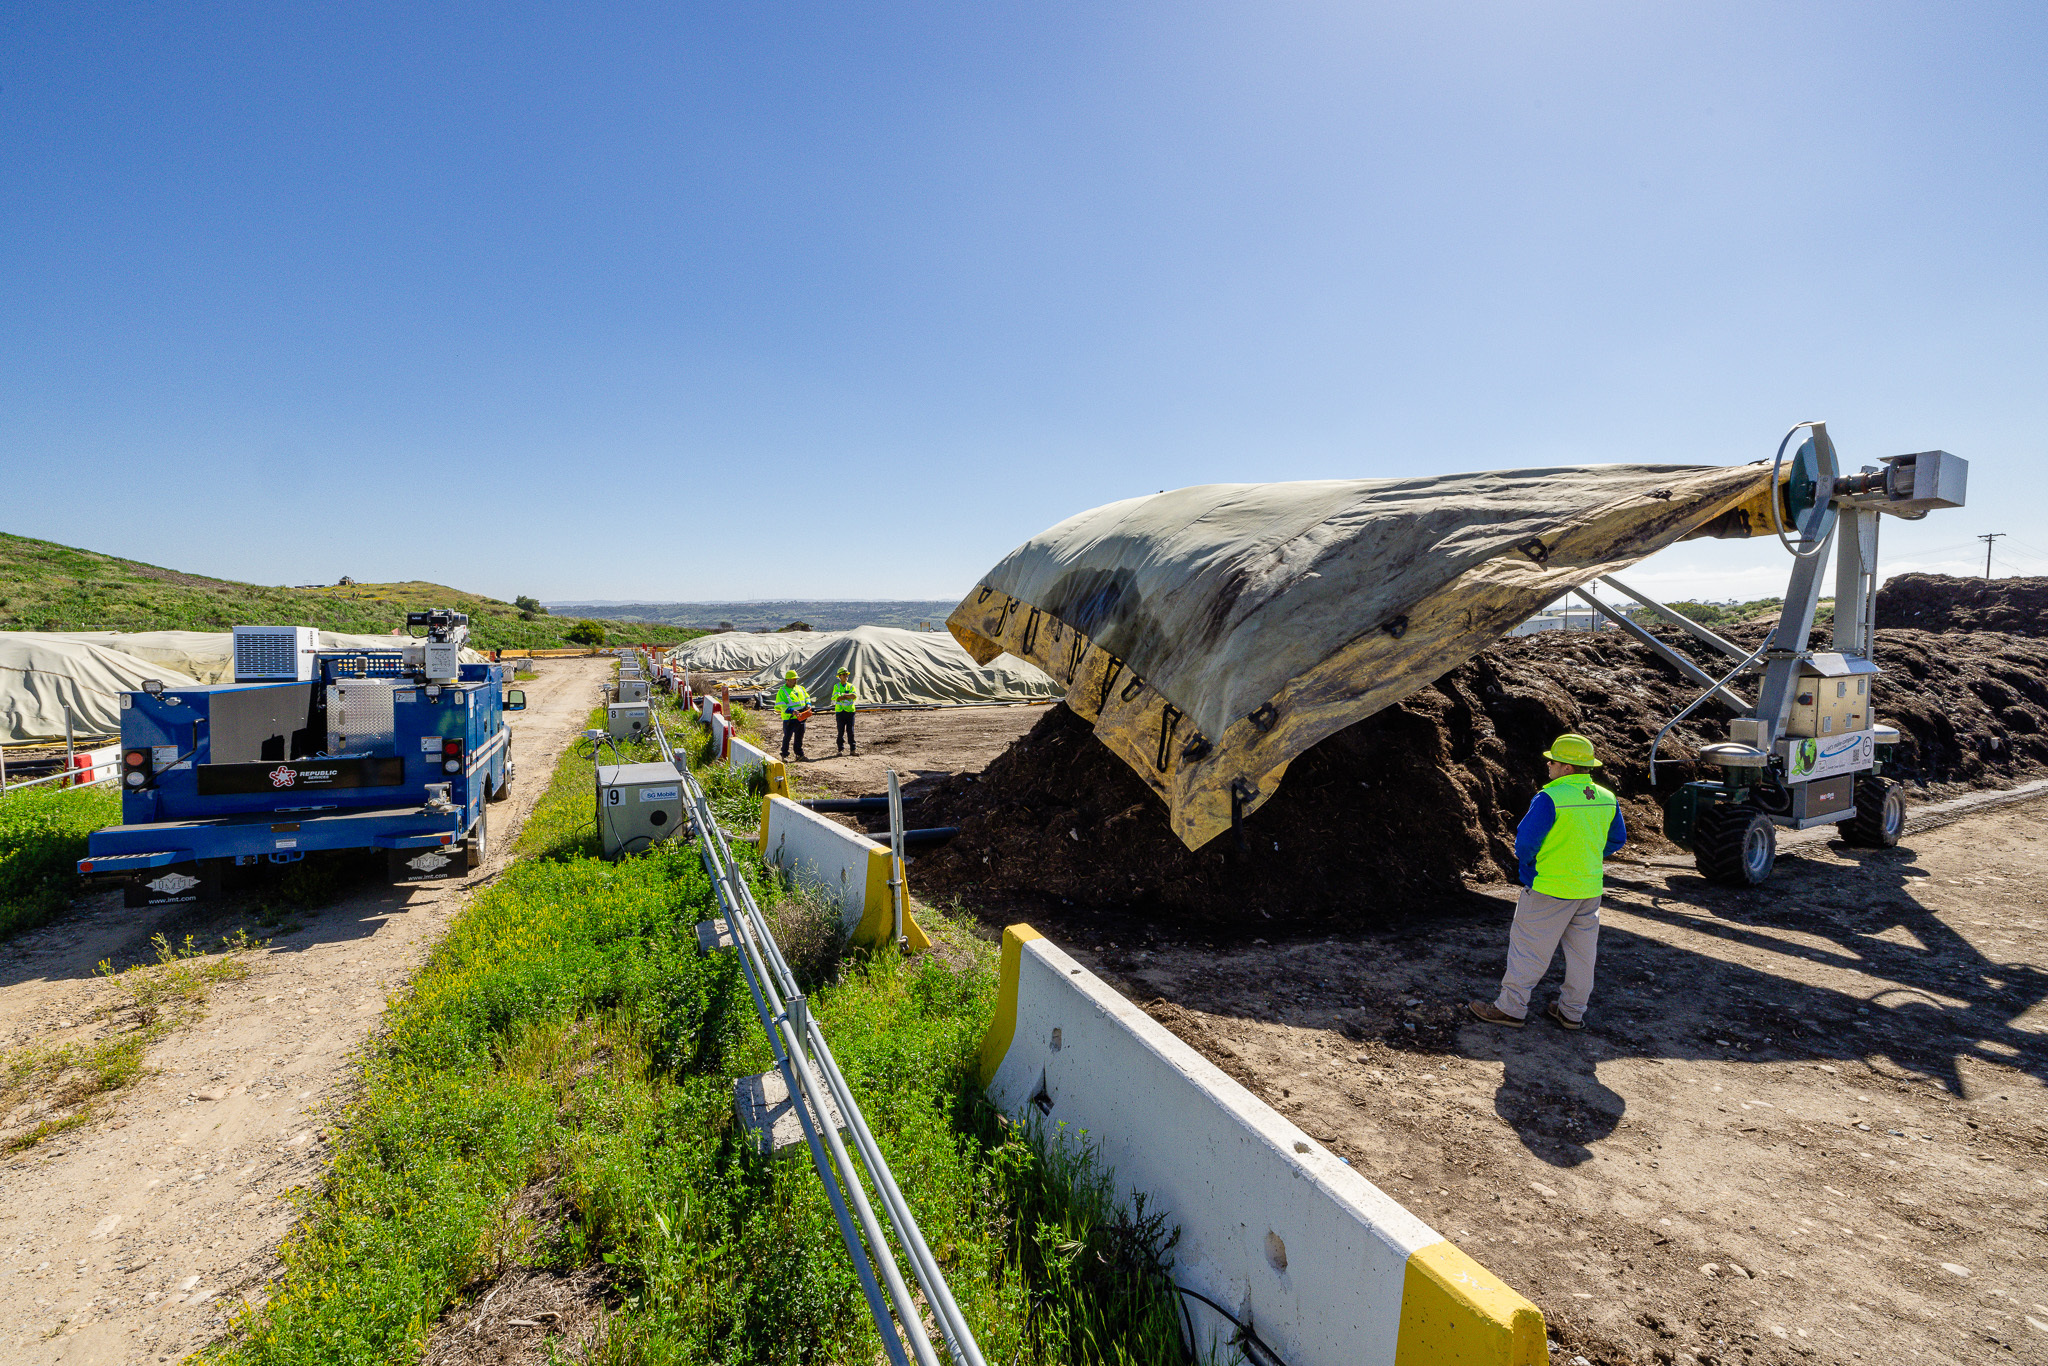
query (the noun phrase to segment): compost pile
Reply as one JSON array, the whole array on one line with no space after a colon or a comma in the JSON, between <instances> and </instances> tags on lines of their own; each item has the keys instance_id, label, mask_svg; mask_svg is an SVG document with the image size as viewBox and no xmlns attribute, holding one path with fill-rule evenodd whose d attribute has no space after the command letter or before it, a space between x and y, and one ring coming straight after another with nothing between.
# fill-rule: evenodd
<instances>
[{"instance_id":1,"label":"compost pile","mask_svg":"<svg viewBox=\"0 0 2048 1366\"><path fill-rule=\"evenodd\" d=\"M955 840L914 862L911 881L925 899L965 897L972 903L1065 902L1178 913L1197 920L1362 918L1436 898L1465 884L1514 878L1513 830L1544 777L1541 751L1563 730L1589 735L1607 762L1602 780L1619 793L1636 852L1678 852L1661 839L1661 796L1697 775L1691 760L1697 745L1725 738L1726 712L1708 705L1702 730L1680 725L1664 741L1653 790L1646 760L1652 737L1700 689L1620 633L1553 633L1503 640L1408 699L1329 737L1294 760L1276 796L1244 821L1242 846L1229 833L1192 852L1171 832L1164 806L1064 703L980 774L945 778L917 806L914 824L959 826ZM1924 797L2021 780L2048 771L2048 641L1990 634L1961 636L1891 629L1879 633L1879 716L1903 732L1892 771ZM1755 645L1763 627L1734 632Z\"/></svg>"},{"instance_id":2,"label":"compost pile","mask_svg":"<svg viewBox=\"0 0 2048 1366\"><path fill-rule=\"evenodd\" d=\"M1913 573L1895 576L1878 591L1876 602L1878 626L1937 632L1994 632L2037 637L2044 634L2044 622L2048 622L2048 578L2038 577L1989 580Z\"/></svg>"}]
</instances>

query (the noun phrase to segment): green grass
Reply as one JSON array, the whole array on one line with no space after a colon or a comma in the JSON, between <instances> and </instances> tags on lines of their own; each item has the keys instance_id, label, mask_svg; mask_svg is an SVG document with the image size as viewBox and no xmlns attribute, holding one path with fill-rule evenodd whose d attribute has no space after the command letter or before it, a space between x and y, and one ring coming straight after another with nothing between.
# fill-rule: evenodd
<instances>
[{"instance_id":1,"label":"green grass","mask_svg":"<svg viewBox=\"0 0 2048 1366\"><path fill-rule=\"evenodd\" d=\"M596 858L588 745L567 753L515 849L524 856L474 897L389 1018L389 1036L368 1063L360 1099L343 1123L331 1177L281 1251L285 1270L265 1308L247 1314L206 1359L224 1366L414 1362L443 1314L472 1301L508 1265L604 1266L615 1303L596 1359L609 1363L876 1362L880 1347L814 1171L802 1152L765 1162L733 1128L732 1080L768 1067L771 1055L732 955L697 956L692 926L716 907L694 848L670 845L612 864ZM891 950L845 963L812 997L814 1009L991 1362L1178 1361L1177 1307L1164 1282L1164 1228L1119 1208L1079 1147L1012 1130L983 1100L971 1070L995 995L994 950L935 914L948 953L908 959ZM824 912L748 865L783 926ZM538 1224L511 1214L520 1195L546 1189L565 1214ZM835 952L807 956L807 973L830 976Z\"/></svg>"},{"instance_id":2,"label":"green grass","mask_svg":"<svg viewBox=\"0 0 2048 1366\"><path fill-rule=\"evenodd\" d=\"M173 629L223 631L239 624L302 625L340 632L382 634L404 625L406 611L442 607L469 613L473 645L480 649L566 647L578 617L542 615L526 618L515 605L442 585L418 581L311 588L271 587L203 577L50 542L0 532L0 629L51 631L103 629L140 631ZM671 644L706 633L701 630L599 619L610 640Z\"/></svg>"},{"instance_id":3,"label":"green grass","mask_svg":"<svg viewBox=\"0 0 2048 1366\"><path fill-rule=\"evenodd\" d=\"M67 906L80 881L75 868L76 861L86 856L89 832L121 822L121 798L112 787L89 786L60 789L51 783L37 787L13 790L0 798L0 939L47 922Z\"/></svg>"},{"instance_id":4,"label":"green grass","mask_svg":"<svg viewBox=\"0 0 2048 1366\"><path fill-rule=\"evenodd\" d=\"M239 930L212 952L198 950L189 935L177 946L162 935L154 937L155 960L116 971L109 961L101 961L97 971L114 985L81 1024L82 1041L25 1045L0 1054L0 1115L28 1115L28 1120L9 1120L26 1126L0 1135L0 1153L14 1153L98 1117L102 1095L126 1086L144 1074L146 1049L176 1028L198 1019L214 984L246 977L249 970L242 955L260 945Z\"/></svg>"}]
</instances>

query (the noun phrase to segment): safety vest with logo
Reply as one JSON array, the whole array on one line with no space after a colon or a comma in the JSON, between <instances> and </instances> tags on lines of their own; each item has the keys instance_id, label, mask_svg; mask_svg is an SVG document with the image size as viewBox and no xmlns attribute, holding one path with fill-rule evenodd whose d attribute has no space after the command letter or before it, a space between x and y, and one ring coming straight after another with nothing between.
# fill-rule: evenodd
<instances>
[{"instance_id":1,"label":"safety vest with logo","mask_svg":"<svg viewBox=\"0 0 2048 1366\"><path fill-rule=\"evenodd\" d=\"M1570 774L1549 783L1541 790L1552 802L1556 818L1536 853L1533 891L1558 898L1575 900L1601 896L1604 885L1603 870L1604 854L1617 809L1617 796L1582 774Z\"/></svg>"},{"instance_id":2,"label":"safety vest with logo","mask_svg":"<svg viewBox=\"0 0 2048 1366\"><path fill-rule=\"evenodd\" d=\"M775 696L775 703L782 720L793 720L799 712L809 707L811 703L808 691L799 684L794 685L786 683L778 687Z\"/></svg>"},{"instance_id":3,"label":"safety vest with logo","mask_svg":"<svg viewBox=\"0 0 2048 1366\"><path fill-rule=\"evenodd\" d=\"M852 712L856 710L856 689L849 683L834 684L832 692L832 701L835 711L844 712Z\"/></svg>"}]
</instances>

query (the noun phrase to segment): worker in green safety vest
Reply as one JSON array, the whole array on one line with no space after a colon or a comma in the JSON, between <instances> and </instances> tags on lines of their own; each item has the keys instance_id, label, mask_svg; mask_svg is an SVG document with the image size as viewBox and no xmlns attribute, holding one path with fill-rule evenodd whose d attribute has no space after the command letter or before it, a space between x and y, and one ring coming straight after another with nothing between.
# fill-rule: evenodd
<instances>
[{"instance_id":1,"label":"worker in green safety vest","mask_svg":"<svg viewBox=\"0 0 2048 1366\"><path fill-rule=\"evenodd\" d=\"M803 748L805 725L811 713L811 699L806 689L797 681L799 676L795 669L787 669L783 681L774 694L774 703L782 722L781 759L789 760L793 741L797 760L801 762L809 762Z\"/></svg>"},{"instance_id":2,"label":"worker in green safety vest","mask_svg":"<svg viewBox=\"0 0 2048 1366\"><path fill-rule=\"evenodd\" d=\"M836 721L838 753L843 754L849 749L857 757L858 751L854 730L854 723L857 703L856 690L850 679L850 671L844 667L838 671L831 698Z\"/></svg>"},{"instance_id":3,"label":"worker in green safety vest","mask_svg":"<svg viewBox=\"0 0 2048 1366\"><path fill-rule=\"evenodd\" d=\"M1598 908L1604 885L1603 862L1625 844L1626 828L1615 794L1591 780L1591 771L1601 765L1588 738L1575 734L1564 734L1545 753L1550 781L1538 792L1517 831L1516 846L1522 886L1512 924L1507 962L1500 993L1493 1003L1470 1001L1466 1009L1482 1022L1521 1029L1526 1019L1530 996L1561 944L1567 969L1561 993L1543 1014L1566 1030L1580 1030L1594 980L1599 925Z\"/></svg>"}]
</instances>

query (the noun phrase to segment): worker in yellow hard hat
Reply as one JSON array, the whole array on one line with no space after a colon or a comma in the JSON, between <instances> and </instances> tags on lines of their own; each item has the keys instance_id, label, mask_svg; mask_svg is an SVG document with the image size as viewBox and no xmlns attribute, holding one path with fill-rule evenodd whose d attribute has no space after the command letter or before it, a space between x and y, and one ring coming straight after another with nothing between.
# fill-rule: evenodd
<instances>
[{"instance_id":1,"label":"worker in yellow hard hat","mask_svg":"<svg viewBox=\"0 0 2048 1366\"><path fill-rule=\"evenodd\" d=\"M1593 984L1599 926L1598 911L1604 884L1603 862L1625 844L1627 830L1615 794L1591 780L1591 771L1601 765L1588 738L1570 733L1559 736L1546 754L1549 782L1537 793L1517 830L1516 849L1522 887L1512 923L1507 962L1500 993L1494 1002L1470 1001L1468 1012L1487 1023L1519 1029L1525 1023L1530 997L1562 944L1566 969L1561 994L1543 1013L1564 1030L1580 1030Z\"/></svg>"},{"instance_id":2,"label":"worker in yellow hard hat","mask_svg":"<svg viewBox=\"0 0 2048 1366\"><path fill-rule=\"evenodd\" d=\"M833 687L831 697L835 718L838 753L843 754L849 749L857 757L858 751L854 731L857 697L856 690L851 681L850 670L842 668L837 671L837 680Z\"/></svg>"},{"instance_id":3,"label":"worker in yellow hard hat","mask_svg":"<svg viewBox=\"0 0 2048 1366\"><path fill-rule=\"evenodd\" d=\"M812 714L811 700L807 691L798 681L799 675L795 669L786 669L782 683L774 693L774 703L782 722L781 759L789 760L793 741L797 760L801 762L809 762L803 748L805 724Z\"/></svg>"}]
</instances>

